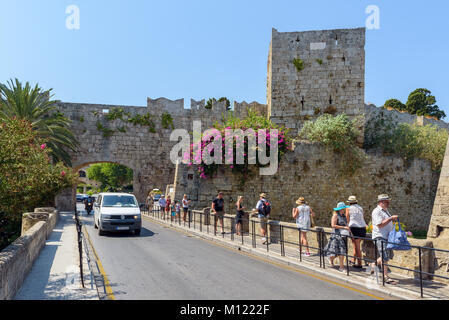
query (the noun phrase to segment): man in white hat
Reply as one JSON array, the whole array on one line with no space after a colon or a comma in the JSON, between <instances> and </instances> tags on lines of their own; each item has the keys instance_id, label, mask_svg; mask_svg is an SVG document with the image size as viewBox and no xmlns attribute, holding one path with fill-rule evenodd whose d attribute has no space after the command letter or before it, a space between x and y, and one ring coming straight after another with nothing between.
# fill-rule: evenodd
<instances>
[{"instance_id":1,"label":"man in white hat","mask_svg":"<svg viewBox=\"0 0 449 320\"><path fill-rule=\"evenodd\" d=\"M383 260L387 263L393 256L392 250L386 250L389 233L393 230L393 221L397 221L398 217L397 215L391 215L388 210L391 199L387 194L383 194L378 196L378 206L373 210L372 215L372 222L373 228L372 235L372 239L376 241L377 250L379 252L377 261L377 265L382 266L382 253L383 255ZM386 283L393 284L397 284L397 282L388 277L388 268L386 267L382 269L384 269L384 275ZM375 266L373 262L371 265L372 269L371 272L372 274ZM382 242L383 244L383 251L382 248Z\"/></svg>"}]
</instances>

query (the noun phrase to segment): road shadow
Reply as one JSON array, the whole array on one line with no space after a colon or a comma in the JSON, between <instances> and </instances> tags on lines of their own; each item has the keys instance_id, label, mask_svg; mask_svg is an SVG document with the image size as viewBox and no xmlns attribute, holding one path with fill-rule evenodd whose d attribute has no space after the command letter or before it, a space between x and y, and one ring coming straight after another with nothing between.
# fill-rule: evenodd
<instances>
[{"instance_id":1,"label":"road shadow","mask_svg":"<svg viewBox=\"0 0 449 320\"><path fill-rule=\"evenodd\" d=\"M131 231L125 231L109 232L105 232L105 236L107 237L114 238L143 238L152 237L157 234L155 233L150 230L143 227L141 229L141 233L140 235L136 235Z\"/></svg>"}]
</instances>

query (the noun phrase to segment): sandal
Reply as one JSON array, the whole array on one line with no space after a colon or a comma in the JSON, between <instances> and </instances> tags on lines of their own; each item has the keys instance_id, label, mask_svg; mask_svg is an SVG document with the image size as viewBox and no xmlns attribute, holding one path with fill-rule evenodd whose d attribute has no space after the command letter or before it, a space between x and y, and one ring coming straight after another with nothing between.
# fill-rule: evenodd
<instances>
[{"instance_id":1,"label":"sandal","mask_svg":"<svg viewBox=\"0 0 449 320\"><path fill-rule=\"evenodd\" d=\"M399 282L389 277L386 277L385 279L385 283L395 285L399 284L397 283Z\"/></svg>"}]
</instances>

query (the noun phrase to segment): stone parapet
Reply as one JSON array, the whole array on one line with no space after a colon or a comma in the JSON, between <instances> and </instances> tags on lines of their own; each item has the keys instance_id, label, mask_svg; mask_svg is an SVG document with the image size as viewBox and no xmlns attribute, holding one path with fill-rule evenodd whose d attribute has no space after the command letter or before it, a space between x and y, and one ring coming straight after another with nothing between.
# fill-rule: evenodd
<instances>
[{"instance_id":1,"label":"stone parapet","mask_svg":"<svg viewBox=\"0 0 449 320\"><path fill-rule=\"evenodd\" d=\"M22 236L17 239L9 246L0 252L0 300L8 300L13 299L15 295L20 288L27 275L49 236L57 223L59 215L57 211L52 213L48 213L46 221L39 221L26 231Z\"/></svg>"}]
</instances>

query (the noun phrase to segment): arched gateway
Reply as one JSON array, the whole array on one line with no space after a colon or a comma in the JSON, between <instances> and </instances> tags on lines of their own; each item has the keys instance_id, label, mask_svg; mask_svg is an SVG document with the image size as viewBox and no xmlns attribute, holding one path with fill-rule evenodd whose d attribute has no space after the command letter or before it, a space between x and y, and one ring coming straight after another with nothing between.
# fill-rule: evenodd
<instances>
[{"instance_id":1,"label":"arched gateway","mask_svg":"<svg viewBox=\"0 0 449 320\"><path fill-rule=\"evenodd\" d=\"M170 142L170 136L173 129L182 128L192 132L192 122L200 119L203 129L210 128L215 121L220 121L227 113L225 102L216 102L211 109L205 109L205 100L199 101L191 100L191 109L184 109L184 99L174 101L163 98L147 100L147 107L84 104L80 103L59 103L58 107L61 112L72 121L72 129L80 144L77 153L71 153L72 167L77 170L92 163L105 162L111 162L124 165L132 169L134 173L133 184L134 192L139 202L143 202L149 190L156 188L164 191L167 185L174 182L175 166L170 160L170 151L177 142ZM75 203L75 189L62 192L56 199L56 204L60 210L73 210ZM239 116L245 116L248 105L266 115L266 105L255 103L250 104L244 103L234 103L235 114Z\"/></svg>"}]
</instances>

